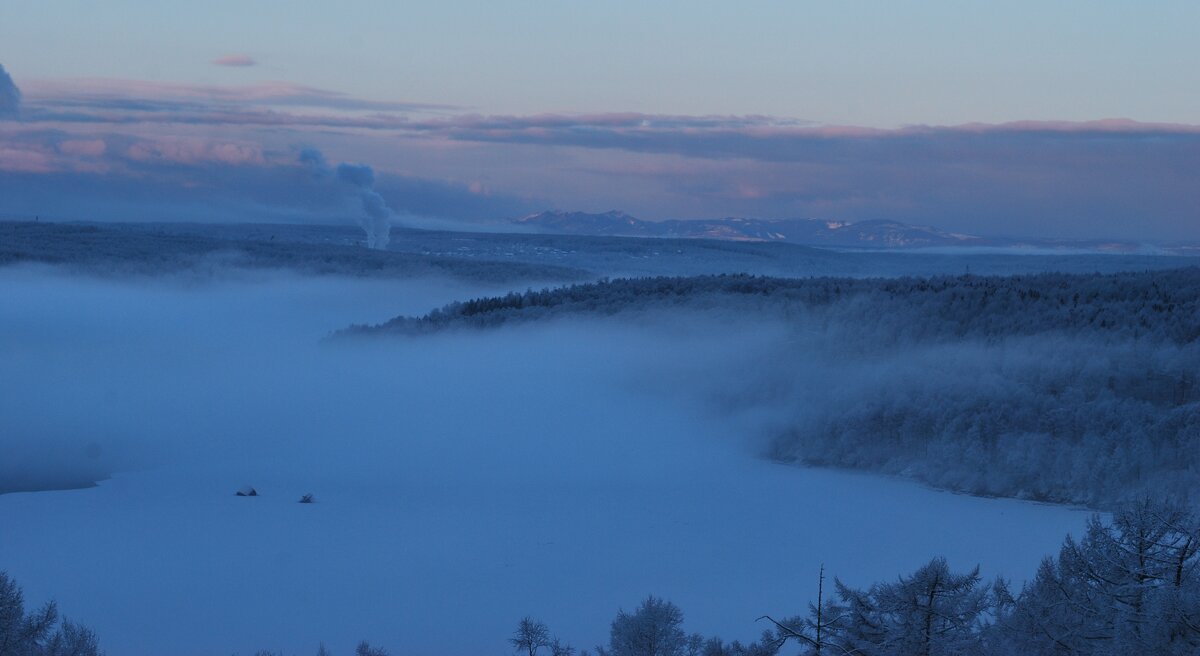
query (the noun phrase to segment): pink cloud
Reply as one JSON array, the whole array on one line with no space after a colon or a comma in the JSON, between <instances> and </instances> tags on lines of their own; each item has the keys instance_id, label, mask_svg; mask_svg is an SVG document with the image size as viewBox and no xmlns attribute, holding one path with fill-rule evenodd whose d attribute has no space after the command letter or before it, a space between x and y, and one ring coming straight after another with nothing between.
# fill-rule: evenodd
<instances>
[{"instance_id":1,"label":"pink cloud","mask_svg":"<svg viewBox=\"0 0 1200 656\"><path fill-rule=\"evenodd\" d=\"M260 144L221 142L214 142L202 139L158 139L139 141L129 146L125 153L129 159L143 163L152 162L188 165L219 164L235 166L254 165L263 165L267 163Z\"/></svg>"},{"instance_id":2,"label":"pink cloud","mask_svg":"<svg viewBox=\"0 0 1200 656\"><path fill-rule=\"evenodd\" d=\"M86 172L98 173L110 171L112 162L106 160L107 145L103 139L65 138L60 134L15 131L11 132L0 132L0 171L25 173Z\"/></svg>"},{"instance_id":3,"label":"pink cloud","mask_svg":"<svg viewBox=\"0 0 1200 656\"><path fill-rule=\"evenodd\" d=\"M229 54L217 58L212 62L214 65L226 67L248 67L255 66L258 62L248 55L242 54Z\"/></svg>"},{"instance_id":4,"label":"pink cloud","mask_svg":"<svg viewBox=\"0 0 1200 656\"><path fill-rule=\"evenodd\" d=\"M905 128L905 130L919 131L942 130L961 132L1039 132L1133 134L1168 133L1187 134L1200 134L1200 125L1188 124L1145 122L1124 118L1110 118L1087 121L1016 121L996 124L972 123L946 127L931 127L925 126Z\"/></svg>"},{"instance_id":5,"label":"pink cloud","mask_svg":"<svg viewBox=\"0 0 1200 656\"><path fill-rule=\"evenodd\" d=\"M82 79L26 82L27 122L74 123L208 125L252 129L258 127L326 128L341 131L376 130L447 143L505 143L669 153L705 158L794 159L816 142L1006 134L1099 134L1121 136L1200 134L1200 126L1137 122L1123 118L1081 122L1038 121L940 126L916 125L890 129L837 125L823 125L785 117L708 115L696 116L623 112L567 114L495 115L452 113L450 106L363 99L332 91L281 82L234 86L174 84L125 80Z\"/></svg>"},{"instance_id":6,"label":"pink cloud","mask_svg":"<svg viewBox=\"0 0 1200 656\"><path fill-rule=\"evenodd\" d=\"M0 171L4 171L16 173L46 173L54 170L52 158L48 153L38 150L0 146Z\"/></svg>"},{"instance_id":7,"label":"pink cloud","mask_svg":"<svg viewBox=\"0 0 1200 656\"><path fill-rule=\"evenodd\" d=\"M744 182L739 182L734 187L734 194L736 198L745 199L761 199L768 197L768 192L760 186Z\"/></svg>"},{"instance_id":8,"label":"pink cloud","mask_svg":"<svg viewBox=\"0 0 1200 656\"><path fill-rule=\"evenodd\" d=\"M65 141L58 144L58 151L65 155L88 157L98 157L104 154L107 149L107 145L105 141L101 139L78 139Z\"/></svg>"},{"instance_id":9,"label":"pink cloud","mask_svg":"<svg viewBox=\"0 0 1200 656\"><path fill-rule=\"evenodd\" d=\"M633 113L549 114L494 116L428 110L429 106L381 102L286 83L210 86L103 80L28 82L21 120L0 127L0 169L30 173L76 171L107 165L111 180L141 179L152 170L163 180L221 181L211 189L268 189L274 202L291 202L289 149L303 145L342 148L341 158L382 164L394 183L403 176L424 181L397 188L396 199L417 192L438 200L411 204L408 210L434 216L442 206L470 216L502 216L522 198L545 198L562 207L621 207L652 218L731 215L812 216L849 220L880 218L933 223L964 231L1049 231L1053 225L1062 233L1195 235L1200 202L1195 173L1200 157L1200 127L1109 119L1081 122L1041 121L940 126L915 125L889 129L813 124L767 116L688 116Z\"/></svg>"},{"instance_id":10,"label":"pink cloud","mask_svg":"<svg viewBox=\"0 0 1200 656\"><path fill-rule=\"evenodd\" d=\"M448 105L399 101L387 101L359 98L345 93L279 81L271 81L245 85L203 85L100 78L60 78L56 79L33 79L24 84L24 90L32 103L50 106L67 106L79 109L99 108L135 111L169 111L178 103L265 106L318 107L349 111L381 111L396 112L419 111L443 111L455 108Z\"/></svg>"}]
</instances>

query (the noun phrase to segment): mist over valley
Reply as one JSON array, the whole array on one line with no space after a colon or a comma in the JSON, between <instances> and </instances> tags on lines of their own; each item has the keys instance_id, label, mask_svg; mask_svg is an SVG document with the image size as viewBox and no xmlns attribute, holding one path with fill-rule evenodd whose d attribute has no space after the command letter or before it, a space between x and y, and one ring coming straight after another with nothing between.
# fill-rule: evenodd
<instances>
[{"instance_id":1,"label":"mist over valley","mask_svg":"<svg viewBox=\"0 0 1200 656\"><path fill-rule=\"evenodd\" d=\"M386 252L364 250L346 230L260 226L44 226L6 224L10 264L2 268L4 461L0 516L8 527L0 557L33 599L52 595L98 630L110 650L202 653L266 644L302 651L321 641L346 645L364 636L421 653L468 653L502 648L514 607L526 608L583 644L603 643L601 616L648 593L665 595L688 610L688 626L750 642L765 628L753 618L786 611L817 592L813 567L780 577L780 564L802 558L857 586L917 567L932 553L1022 582L1065 533L1080 531L1088 514L1075 503L1105 509L1140 493L1189 493L1195 449L1196 268L1122 274L1032 274L1058 262L1029 257L867 256L797 249L772 252L693 241L665 256L716 276L575 281L659 266L645 240L613 238L558 241L550 264L543 238L413 233L416 244L471 244L454 255L431 255L415 269L399 237ZM901 266L912 272L1010 269L1023 275L878 278ZM1012 413L1035 399L1077 418L1050 425ZM1164 260L1078 257L1074 269L1173 264ZM787 279L735 275L749 256L795 273ZM1151 421L1134 441L1098 409ZM1064 477L1063 464L1114 469L1104 479ZM949 491L1071 503L1067 507L953 494ZM180 612L166 579L187 589L187 615ZM216 635L192 620L200 611L225 628ZM379 325L384 334L338 333L349 325ZM481 619L464 631L456 618L466 607ZM156 609L131 616L122 608L153 599ZM1146 454L1105 460L1112 447ZM159 262L146 253L195 252ZM497 260L485 247L526 254ZM851 270L855 278L810 277ZM90 539L63 541L67 528ZM1133 464L1153 477L1130 478Z\"/></svg>"},{"instance_id":2,"label":"mist over valley","mask_svg":"<svg viewBox=\"0 0 1200 656\"><path fill-rule=\"evenodd\" d=\"M1196 37L1200 3L778 3L286 2L108 0L104 2L0 2L0 656L1197 656L1200 652L1200 108Z\"/></svg>"}]
</instances>

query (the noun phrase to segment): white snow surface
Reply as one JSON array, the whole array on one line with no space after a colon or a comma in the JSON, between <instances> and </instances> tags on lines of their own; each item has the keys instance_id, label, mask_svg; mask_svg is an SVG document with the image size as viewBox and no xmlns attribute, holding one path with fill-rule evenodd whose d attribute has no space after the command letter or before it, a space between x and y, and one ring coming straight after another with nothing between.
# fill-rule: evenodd
<instances>
[{"instance_id":1,"label":"white snow surface","mask_svg":"<svg viewBox=\"0 0 1200 656\"><path fill-rule=\"evenodd\" d=\"M735 412L713 403L708 392L752 374L737 364L770 354L773 328L686 319L669 325L559 324L350 344L319 344L324 333L352 322L378 321L490 290L434 281L392 282L256 277L247 280L134 282L60 277L32 269L0 272L0 448L34 452L43 436L100 446L120 471L95 488L0 495L0 567L18 580L31 604L54 598L69 617L95 628L108 654L249 654L261 648L310 655L321 641L343 655L363 638L399 654L504 654L517 619L531 614L578 648L603 643L617 608L633 609L648 593L670 599L684 610L686 630L751 641L766 627L756 616L801 614L815 596L818 567L854 586L895 577L943 554L957 570L982 564L984 576L1025 577L1087 518L1079 509L947 494L901 480L773 464L757 455L770 413ZM244 484L257 488L257 498L234 496ZM307 492L317 503L296 503Z\"/></svg>"}]
</instances>

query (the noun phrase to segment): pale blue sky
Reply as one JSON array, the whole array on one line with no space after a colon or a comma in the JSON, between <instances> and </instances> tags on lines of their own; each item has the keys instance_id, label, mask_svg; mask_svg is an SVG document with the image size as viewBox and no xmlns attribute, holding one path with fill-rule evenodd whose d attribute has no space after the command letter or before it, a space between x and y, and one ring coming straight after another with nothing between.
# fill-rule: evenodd
<instances>
[{"instance_id":1,"label":"pale blue sky","mask_svg":"<svg viewBox=\"0 0 1200 656\"><path fill-rule=\"evenodd\" d=\"M17 80L57 77L100 77L215 84L283 80L375 98L465 105L486 113L635 111L686 114L768 114L841 124L880 126L998 122L1022 119L1071 120L1124 117L1145 121L1200 123L1200 75L1195 74L1200 1L927 2L538 2L452 1L434 2L259 0L168 2L156 0L0 0L0 60ZM209 62L230 53L247 53L260 63L252 68L220 68Z\"/></svg>"}]
</instances>

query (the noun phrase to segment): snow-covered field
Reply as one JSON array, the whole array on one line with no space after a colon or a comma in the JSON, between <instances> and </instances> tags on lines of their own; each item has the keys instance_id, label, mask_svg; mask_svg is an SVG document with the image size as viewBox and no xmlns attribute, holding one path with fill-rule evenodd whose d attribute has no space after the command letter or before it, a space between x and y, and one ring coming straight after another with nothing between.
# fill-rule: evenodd
<instances>
[{"instance_id":1,"label":"snow-covered field","mask_svg":"<svg viewBox=\"0 0 1200 656\"><path fill-rule=\"evenodd\" d=\"M35 604L53 596L67 615L95 628L109 654L248 654L263 648L313 654L321 640L343 655L361 638L404 654L503 654L517 619L532 614L579 648L602 643L618 607L631 608L651 592L681 606L687 630L751 640L765 627L755 617L799 613L815 595L818 567L858 586L907 572L940 554L961 570L981 563L984 575L1024 576L1087 518L1076 509L947 494L889 478L780 466L757 457L770 411L730 412L710 392L734 390L754 374L744 365L769 356L781 335L772 327L696 319L651 326L569 323L356 344L319 344L330 329L424 311L445 301L495 290L439 281L397 282L259 276L243 280L99 281L10 268L0 280L0 454L85 468L100 463L118 472L95 488L0 495L0 567L15 577ZM234 497L242 485L256 486L261 497ZM307 492L317 504L296 503Z\"/></svg>"}]
</instances>

